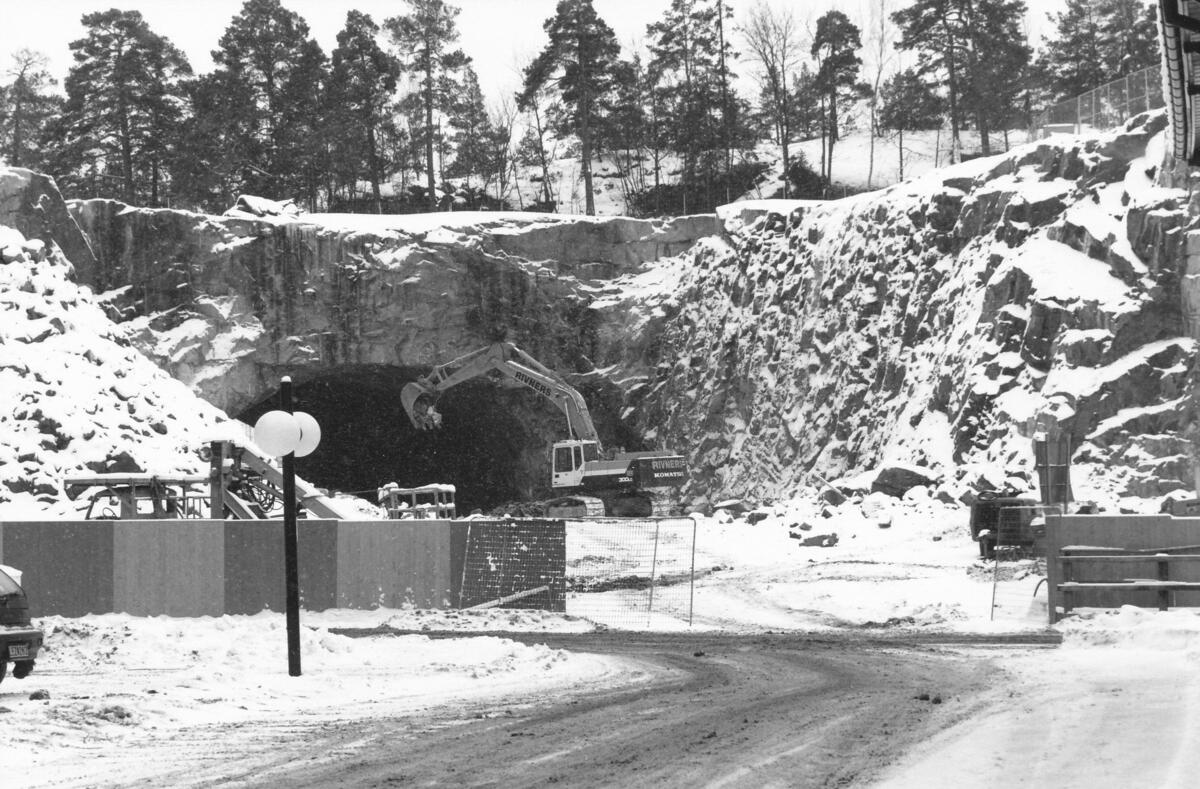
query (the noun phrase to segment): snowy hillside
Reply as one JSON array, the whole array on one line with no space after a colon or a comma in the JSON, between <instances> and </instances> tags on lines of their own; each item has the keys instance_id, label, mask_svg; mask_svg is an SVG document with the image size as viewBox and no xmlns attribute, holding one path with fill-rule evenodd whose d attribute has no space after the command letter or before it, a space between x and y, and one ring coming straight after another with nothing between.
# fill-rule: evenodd
<instances>
[{"instance_id":1,"label":"snowy hillside","mask_svg":"<svg viewBox=\"0 0 1200 789\"><path fill-rule=\"evenodd\" d=\"M923 176L950 163L950 142L948 132L943 130L905 131L902 139L896 134L874 138L863 130L848 133L834 145L832 173L833 194L840 195L844 187L854 191L883 188ZM757 160L768 164L768 169L761 182L741 199L756 199L782 196L782 165L778 145L759 145L755 153ZM791 153L800 152L815 171L820 169L822 141L818 138L792 143ZM1023 130L1009 132L1007 147L1003 135L994 134L991 139L993 156L1029 142L1029 133ZM976 132L965 130L961 133L962 156L976 158L981 155L980 135Z\"/></svg>"},{"instance_id":2,"label":"snowy hillside","mask_svg":"<svg viewBox=\"0 0 1200 789\"><path fill-rule=\"evenodd\" d=\"M643 394L644 424L673 445L690 442L695 487L760 498L782 496L821 477L834 479L896 461L924 465L954 499L966 489L1033 483L1031 438L1040 418L1068 431L1082 465L1079 476L1099 475L1076 493L1117 508L1119 496L1157 497L1192 484L1182 430L1188 422L1187 379L1196 351L1181 295L1183 192L1154 187L1151 177L1162 160L1162 115L1141 119L1128 130L1092 139L1055 138L934 172L906 184L840 201L740 203L722 209L732 237L703 241L657 289L630 290L619 309L637 315L659 314L658 372Z\"/></svg>"},{"instance_id":3,"label":"snowy hillside","mask_svg":"<svg viewBox=\"0 0 1200 789\"><path fill-rule=\"evenodd\" d=\"M832 172L833 194L882 188L921 176L950 163L950 140L945 130L905 131L901 150L901 139L895 135L874 138L864 131L851 131L835 144ZM602 156L593 163L594 189L597 215L616 216L629 214L628 191L647 188L655 183L654 158L648 155L640 158L623 153ZM557 212L580 215L584 208L584 191L578 158L560 158L547 163ZM781 152L778 144L761 143L745 154L745 161L760 163L766 169L755 186L736 199L747 200L781 197L783 193ZM542 172L539 166L521 166L507 198L514 207L524 206L541 197ZM814 139L792 141L791 156L803 155L813 170L818 170L821 162L822 140ZM678 157L666 153L658 163L658 179L665 184L677 183L682 168ZM1008 132L1007 145L1003 134L993 134L992 152L1001 152L1029 142L1029 132L1022 130ZM982 153L978 132L964 130L961 134L962 156L977 157ZM383 194L394 194L397 186L389 186Z\"/></svg>"},{"instance_id":4,"label":"snowy hillside","mask_svg":"<svg viewBox=\"0 0 1200 789\"><path fill-rule=\"evenodd\" d=\"M141 470L164 474L202 471L204 467L195 451L223 415L131 348L97 304L90 290L75 283L73 268L58 248L40 239L29 239L12 227L0 226L0 303L4 317L0 326L0 519L39 519L73 513L76 507L63 494L63 479L67 475L93 472ZM25 178L22 170L4 170L0 175L8 188Z\"/></svg>"}]
</instances>

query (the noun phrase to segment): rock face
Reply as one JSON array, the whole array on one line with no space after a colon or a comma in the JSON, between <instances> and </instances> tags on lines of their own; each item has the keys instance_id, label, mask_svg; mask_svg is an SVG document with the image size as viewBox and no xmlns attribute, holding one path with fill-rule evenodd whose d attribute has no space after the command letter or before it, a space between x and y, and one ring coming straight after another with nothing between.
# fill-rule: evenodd
<instances>
[{"instance_id":1,"label":"rock face","mask_svg":"<svg viewBox=\"0 0 1200 789\"><path fill-rule=\"evenodd\" d=\"M1190 262L1200 254L1186 192L1158 185L1164 117L1135 118L1124 130L1091 140L1056 138L957 166L890 189L839 201L738 203L721 213L661 222L536 215L217 217L86 200L70 208L88 243L70 241L72 222L28 176L6 193L11 224L58 216L40 231L72 254L79 280L93 288L119 335L200 396L229 414L249 418L267 407L281 374L293 375L300 400L323 424L323 450L301 474L320 484L350 491L387 483L454 482L464 502L488 504L546 493L549 443L565 434L562 415L530 390L502 388L489 379L465 383L442 400L447 425L436 438L414 432L396 402L405 381L504 335L581 388L608 446L673 449L687 454L692 472L686 495L699 506L734 497L755 501L791 495L804 485L882 474L891 496L915 486L951 501L969 499L972 487L1033 481L1030 438L1047 427L1069 435L1080 468L1075 487L1087 496L1157 496L1190 484L1196 346L1200 338L1200 274Z\"/></svg>"},{"instance_id":2,"label":"rock face","mask_svg":"<svg viewBox=\"0 0 1200 789\"><path fill-rule=\"evenodd\" d=\"M1180 433L1190 420L1188 376L1194 365L1197 334L1180 287L1187 216L1184 193L1154 187L1149 178L1161 156L1162 115L1138 118L1119 134L1066 146L1047 142L940 171L933 177L855 198L750 217L739 211L732 243L703 243L677 291L654 302L663 312L655 375L641 404L642 424L654 425L669 444L690 437L695 488L779 496L809 481L810 471L830 479L868 469L886 459L914 462L965 479L975 462L997 463L1028 479L1033 457L1028 439L1047 418L1069 434L1080 458L1103 466L1114 493L1157 495L1190 482Z\"/></svg>"},{"instance_id":3,"label":"rock face","mask_svg":"<svg viewBox=\"0 0 1200 789\"><path fill-rule=\"evenodd\" d=\"M0 168L0 227L8 227L20 233L26 240L39 240L48 248L57 244L85 282L94 273L96 261L88 242L70 215L57 187L50 177L21 168Z\"/></svg>"},{"instance_id":4,"label":"rock face","mask_svg":"<svg viewBox=\"0 0 1200 789\"><path fill-rule=\"evenodd\" d=\"M380 365L417 369L449 360L504 335L558 370L588 372L598 342L586 308L596 278L611 279L667 255L686 251L698 238L721 230L715 217L686 217L663 223L616 218L580 222L551 217L475 214L461 220L442 218L424 228L402 217L381 218L319 215L295 220L215 217L168 210L131 209L113 201L90 200L73 205L73 213L92 241L99 262L88 284L105 293L113 319L124 321L136 345L200 394L229 413L238 413L273 390L280 374L316 375L349 366Z\"/></svg>"},{"instance_id":5,"label":"rock face","mask_svg":"<svg viewBox=\"0 0 1200 789\"><path fill-rule=\"evenodd\" d=\"M488 213L405 217L314 215L299 217L214 217L176 211L133 209L109 200L74 203L73 213L92 241L98 262L90 282L131 342L179 380L230 415L253 419L287 373L319 417L338 426L326 431L340 459L311 473L319 484L365 490L384 483L454 482L467 505L533 497L549 486L549 443L567 435L563 415L529 391L499 390L484 380L461 386L443 401L447 428L436 437L414 435L399 407L399 390L421 373L502 337L516 343L545 364L569 376L586 395L605 444L635 449L650 447L627 427L621 384L634 373L611 376L597 369L612 343L623 343L623 335L609 332L590 305L615 278L642 271L661 258L686 251L699 238L722 230L715 216L684 217L664 222Z\"/></svg>"},{"instance_id":6,"label":"rock face","mask_svg":"<svg viewBox=\"0 0 1200 789\"><path fill-rule=\"evenodd\" d=\"M35 519L74 514L76 506L65 497L63 479L71 474L141 470L159 474L201 473L205 468L195 451L209 430L222 421L222 415L135 350L96 304L89 290L75 283L75 270L54 241L60 233L82 242L51 180L0 168L0 205L21 205L46 219L48 226L39 228L26 214L9 215L2 221L20 225L43 236L28 238L10 224L0 227L0 519Z\"/></svg>"}]
</instances>

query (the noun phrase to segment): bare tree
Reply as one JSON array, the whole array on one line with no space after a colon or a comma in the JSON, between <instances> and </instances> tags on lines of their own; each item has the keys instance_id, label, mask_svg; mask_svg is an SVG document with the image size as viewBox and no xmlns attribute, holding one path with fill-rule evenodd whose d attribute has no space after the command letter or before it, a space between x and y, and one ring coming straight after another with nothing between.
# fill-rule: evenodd
<instances>
[{"instance_id":1,"label":"bare tree","mask_svg":"<svg viewBox=\"0 0 1200 789\"><path fill-rule=\"evenodd\" d=\"M867 189L872 188L879 94L884 80L884 74L893 59L895 31L891 18L893 4L891 0L874 0L870 8L870 14L868 38L868 50L873 56L873 75L870 102L870 114L869 159L867 181Z\"/></svg>"},{"instance_id":2,"label":"bare tree","mask_svg":"<svg viewBox=\"0 0 1200 789\"><path fill-rule=\"evenodd\" d=\"M798 25L790 7L785 10L773 8L760 0L750 11L741 32L749 49L749 57L761 66L755 76L760 88L769 101L769 115L781 147L785 199L789 194L788 174L790 167L789 145L791 133L792 97L788 84L790 72L802 61L802 50Z\"/></svg>"},{"instance_id":3,"label":"bare tree","mask_svg":"<svg viewBox=\"0 0 1200 789\"><path fill-rule=\"evenodd\" d=\"M520 114L513 99L505 96L497 103L493 104L489 111L492 128L488 141L492 148L492 158L496 171L496 190L498 201L503 205L515 181L515 173L513 147L513 136Z\"/></svg>"}]
</instances>

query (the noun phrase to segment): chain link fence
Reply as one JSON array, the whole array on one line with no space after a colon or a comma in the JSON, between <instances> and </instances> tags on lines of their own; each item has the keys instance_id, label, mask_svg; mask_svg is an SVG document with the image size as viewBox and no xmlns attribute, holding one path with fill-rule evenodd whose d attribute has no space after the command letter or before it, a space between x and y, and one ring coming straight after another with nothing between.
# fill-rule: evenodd
<instances>
[{"instance_id":1,"label":"chain link fence","mask_svg":"<svg viewBox=\"0 0 1200 789\"><path fill-rule=\"evenodd\" d=\"M1165 106L1163 90L1161 66L1155 65L1113 81L1073 98L1053 105L1034 116L1031 132L1034 137L1043 137L1054 132L1079 133L1091 129L1104 130L1118 127L1137 114Z\"/></svg>"},{"instance_id":2,"label":"chain link fence","mask_svg":"<svg viewBox=\"0 0 1200 789\"><path fill-rule=\"evenodd\" d=\"M692 621L696 526L691 518L649 518L645 519L596 519L566 522L566 612L614 629L641 630L670 630L686 628Z\"/></svg>"}]
</instances>

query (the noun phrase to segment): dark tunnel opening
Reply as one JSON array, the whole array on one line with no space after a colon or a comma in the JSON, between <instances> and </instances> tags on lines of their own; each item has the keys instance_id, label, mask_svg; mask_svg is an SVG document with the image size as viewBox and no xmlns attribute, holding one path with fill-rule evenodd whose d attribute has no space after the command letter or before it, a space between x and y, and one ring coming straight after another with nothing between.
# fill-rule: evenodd
<instances>
[{"instance_id":1,"label":"dark tunnel opening","mask_svg":"<svg viewBox=\"0 0 1200 789\"><path fill-rule=\"evenodd\" d=\"M376 504L376 488L392 481L405 488L432 483L455 484L459 515L477 509L487 511L503 503L543 497L548 494L550 444L567 429L562 414L529 390L504 388L486 379L463 383L447 391L437 403L444 420L440 430L418 431L401 407L400 390L427 369L374 365L341 368L308 378L297 375L293 388L294 408L314 415L322 430L321 446L310 456L296 459L296 474L319 487L356 494ZM251 426L263 412L278 407L278 391L236 416Z\"/></svg>"}]
</instances>

